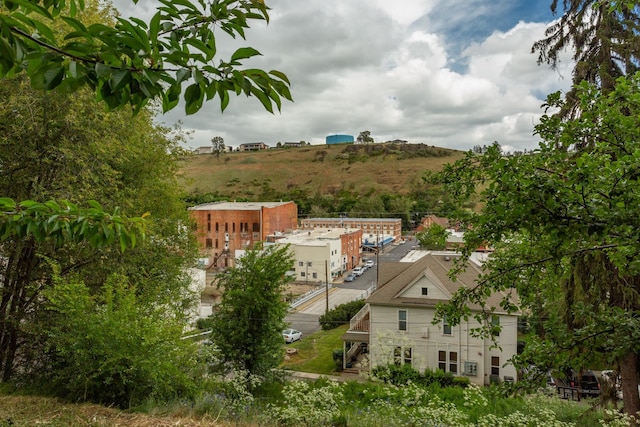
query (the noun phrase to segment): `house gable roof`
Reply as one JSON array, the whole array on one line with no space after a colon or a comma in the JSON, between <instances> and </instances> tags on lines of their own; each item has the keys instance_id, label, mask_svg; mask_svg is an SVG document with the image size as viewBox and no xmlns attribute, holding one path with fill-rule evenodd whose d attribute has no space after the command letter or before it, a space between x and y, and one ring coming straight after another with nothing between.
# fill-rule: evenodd
<instances>
[{"instance_id":1,"label":"house gable roof","mask_svg":"<svg viewBox=\"0 0 640 427\"><path fill-rule=\"evenodd\" d=\"M481 272L481 268L476 264L472 262L467 263L465 270L458 275L455 282L448 277L449 270L454 266L454 260L457 256L453 254L438 254L428 253L417 261L409 263L403 262L382 262L379 267L379 275L378 288L367 300L367 304L376 305L435 307L439 303L446 301L461 287L473 288ZM500 306L500 302L506 293L494 293L487 300L487 306L495 308L495 312L499 314L507 314ZM424 284L433 286L433 291L424 296L420 293ZM471 304L470 308L475 311L481 310L480 306ZM516 303L515 299L511 297L512 302Z\"/></svg>"},{"instance_id":2,"label":"house gable roof","mask_svg":"<svg viewBox=\"0 0 640 427\"><path fill-rule=\"evenodd\" d=\"M435 299L447 301L453 296L447 288L431 270L428 268L416 277L406 286L396 294L395 298L411 298L418 297L422 298L423 294L423 290L425 290L427 296L431 299Z\"/></svg>"}]
</instances>

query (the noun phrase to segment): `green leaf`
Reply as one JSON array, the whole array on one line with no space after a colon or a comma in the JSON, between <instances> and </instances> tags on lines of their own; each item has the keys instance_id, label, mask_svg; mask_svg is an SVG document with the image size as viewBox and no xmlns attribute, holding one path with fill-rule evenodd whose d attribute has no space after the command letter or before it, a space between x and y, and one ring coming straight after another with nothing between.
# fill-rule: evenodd
<instances>
[{"instance_id":1,"label":"green leaf","mask_svg":"<svg viewBox=\"0 0 640 427\"><path fill-rule=\"evenodd\" d=\"M131 73L127 70L117 70L111 74L111 79L110 84L113 91L118 91L122 89L130 82L131 78Z\"/></svg>"},{"instance_id":2,"label":"green leaf","mask_svg":"<svg viewBox=\"0 0 640 427\"><path fill-rule=\"evenodd\" d=\"M97 63L96 63L94 68L98 79L104 79L109 77L111 73L111 68L100 62L99 62Z\"/></svg>"},{"instance_id":3,"label":"green leaf","mask_svg":"<svg viewBox=\"0 0 640 427\"><path fill-rule=\"evenodd\" d=\"M184 97L186 105L185 106L185 111L187 115L193 114L200 110L202 106L203 101L204 97L204 93L199 85L193 84L186 89Z\"/></svg>"},{"instance_id":4,"label":"green leaf","mask_svg":"<svg viewBox=\"0 0 640 427\"><path fill-rule=\"evenodd\" d=\"M240 48L235 51L231 58L232 61L237 61L237 60L250 58L257 55L261 56L261 53L255 49L250 47L243 47L245 48Z\"/></svg>"}]
</instances>

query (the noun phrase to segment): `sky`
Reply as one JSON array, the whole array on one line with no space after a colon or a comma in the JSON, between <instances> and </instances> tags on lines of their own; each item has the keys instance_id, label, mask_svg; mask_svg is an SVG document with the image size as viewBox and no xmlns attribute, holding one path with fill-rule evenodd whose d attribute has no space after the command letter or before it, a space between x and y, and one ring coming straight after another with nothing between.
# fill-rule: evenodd
<instances>
[{"instance_id":1,"label":"sky","mask_svg":"<svg viewBox=\"0 0 640 427\"><path fill-rule=\"evenodd\" d=\"M278 143L303 141L324 145L326 136L336 134L358 135L367 129L376 142L400 139L410 142L466 150L478 145L489 145L496 141L507 151L534 149L539 141L533 134L533 128L543 113L542 104L549 93L570 88L572 67L571 56L567 51L556 70L537 63L537 55L531 53L532 43L542 38L546 27L555 18L550 11L550 0L266 0L270 9L270 24L254 21L244 40L231 40L219 31L218 50L226 60L235 48L251 45L263 55L244 62L246 68L277 69L290 78L293 102L284 101L280 112L268 113L256 98L235 97L222 114L217 98L205 104L197 114L187 116L182 105L158 117L158 121L170 127L179 121L183 130L190 132L188 148L211 145L213 136L221 136L227 146L236 147L242 143L263 142L273 147ZM154 0L142 0L135 6L131 0L112 0L123 16L151 17Z\"/></svg>"}]
</instances>

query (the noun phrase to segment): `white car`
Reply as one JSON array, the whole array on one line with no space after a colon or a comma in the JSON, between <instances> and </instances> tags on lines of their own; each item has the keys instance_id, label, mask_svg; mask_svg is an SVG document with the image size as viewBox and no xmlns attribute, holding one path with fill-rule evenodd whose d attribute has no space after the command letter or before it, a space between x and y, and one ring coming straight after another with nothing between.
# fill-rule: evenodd
<instances>
[{"instance_id":1,"label":"white car","mask_svg":"<svg viewBox=\"0 0 640 427\"><path fill-rule=\"evenodd\" d=\"M300 340L303 334L299 331L294 329L284 329L282 333L285 343L292 343L292 342Z\"/></svg>"},{"instance_id":2,"label":"white car","mask_svg":"<svg viewBox=\"0 0 640 427\"><path fill-rule=\"evenodd\" d=\"M364 273L365 269L361 267L355 267L352 272L358 277Z\"/></svg>"},{"instance_id":3,"label":"white car","mask_svg":"<svg viewBox=\"0 0 640 427\"><path fill-rule=\"evenodd\" d=\"M365 263L365 266L368 268L374 267L375 263L372 259L368 259Z\"/></svg>"}]
</instances>

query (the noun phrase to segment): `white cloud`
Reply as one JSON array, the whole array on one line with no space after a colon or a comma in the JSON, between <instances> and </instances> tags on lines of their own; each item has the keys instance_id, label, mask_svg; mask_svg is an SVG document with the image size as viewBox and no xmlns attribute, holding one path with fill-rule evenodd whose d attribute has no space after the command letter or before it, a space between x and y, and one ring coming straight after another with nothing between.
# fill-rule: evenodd
<instances>
[{"instance_id":1,"label":"white cloud","mask_svg":"<svg viewBox=\"0 0 640 427\"><path fill-rule=\"evenodd\" d=\"M294 103L284 102L281 113L268 114L256 99L234 98L224 115L220 113L218 100L209 103L196 115L187 117L177 109L159 119L169 124L181 118L184 128L195 130L191 146L209 145L213 136L222 135L227 145L236 146L243 142L262 141L273 146L278 142L304 140L322 144L326 136L335 133L357 134L368 129L377 141L397 138L460 149L497 142L515 149L533 148L538 142L532 135L534 125L540 117L542 97L555 90L567 88L570 82L571 63L567 59L565 69L558 72L536 64L536 56L530 53L532 43L543 36L545 24L515 20L508 30L474 34L473 40L461 39L456 31L444 32L441 28L455 24L456 28L469 28L469 23L487 27L492 23L481 18L491 7L495 13L508 5L507 1L470 0L455 4L433 0L403 0L399 2L384 0L273 0L267 3L272 8L270 25L256 23L247 33L247 41L241 44L256 47L264 56L246 65L284 71L291 80ZM223 39L219 41L220 49L229 51L231 44ZM115 0L115 4L133 7L129 1Z\"/></svg>"}]
</instances>

